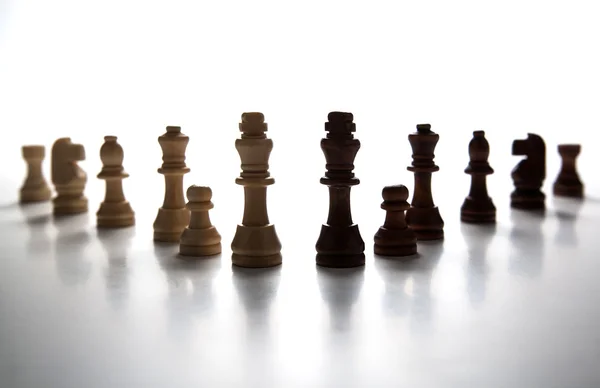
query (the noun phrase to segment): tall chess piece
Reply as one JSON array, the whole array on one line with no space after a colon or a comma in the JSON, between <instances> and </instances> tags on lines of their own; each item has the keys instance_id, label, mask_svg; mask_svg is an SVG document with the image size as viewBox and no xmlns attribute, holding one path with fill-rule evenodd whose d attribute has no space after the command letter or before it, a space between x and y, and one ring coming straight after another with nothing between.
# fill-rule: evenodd
<instances>
[{"instance_id":1,"label":"tall chess piece","mask_svg":"<svg viewBox=\"0 0 600 388\"><path fill-rule=\"evenodd\" d=\"M158 213L153 225L154 231L154 240L164 242L179 242L182 233L189 223L190 217L190 213L185 204L183 189L183 175L191 170L185 165L185 153L189 141L189 137L183 134L180 126L167 126L166 133L158 138L163 154L163 162L162 167L158 169L159 173L164 175L165 179L165 193L164 202Z\"/></svg>"},{"instance_id":2,"label":"tall chess piece","mask_svg":"<svg viewBox=\"0 0 600 388\"><path fill-rule=\"evenodd\" d=\"M576 169L576 160L581 151L581 145L577 144L562 144L558 146L558 151L562 161L561 169L557 178L553 186L553 195L566 197L581 198L584 196L584 186L580 179Z\"/></svg>"},{"instance_id":3,"label":"tall chess piece","mask_svg":"<svg viewBox=\"0 0 600 388\"><path fill-rule=\"evenodd\" d=\"M417 239L414 231L407 226L405 219L405 211L409 209L410 205L407 201L409 194L408 189L403 185L396 185L394 186L387 186L383 189L382 194L384 201L380 207L386 211L386 216L384 224L375 235L374 253L383 256L409 256L417 253Z\"/></svg>"},{"instance_id":4,"label":"tall chess piece","mask_svg":"<svg viewBox=\"0 0 600 388\"><path fill-rule=\"evenodd\" d=\"M443 239L444 235L443 229L444 223L437 206L433 203L431 183L432 173L438 171L439 167L433 161L435 148L439 139L439 135L433 132L430 124L420 124L416 126L417 132L410 134L408 138L411 145L413 161L411 166L406 169L414 173L414 189L411 207L406 213L406 222L414 231L418 240L434 240Z\"/></svg>"},{"instance_id":5,"label":"tall chess piece","mask_svg":"<svg viewBox=\"0 0 600 388\"><path fill-rule=\"evenodd\" d=\"M484 223L494 223L496 220L496 209L487 191L487 176L495 172L488 163L488 159L490 151L489 143L485 137L485 131L473 131L473 138L469 144L469 151L470 161L464 173L471 175L471 185L469 194L466 198L461 208L461 221L469 223L483 224Z\"/></svg>"},{"instance_id":6,"label":"tall chess piece","mask_svg":"<svg viewBox=\"0 0 600 388\"><path fill-rule=\"evenodd\" d=\"M25 203L47 201L51 199L51 191L46 180L43 175L42 163L45 157L45 147L41 145L22 146L22 155L27 164L27 176L20 190L20 202Z\"/></svg>"},{"instance_id":7,"label":"tall chess piece","mask_svg":"<svg viewBox=\"0 0 600 388\"><path fill-rule=\"evenodd\" d=\"M283 259L280 252L282 247L274 226L269 222L266 197L268 186L275 183L268 170L269 157L273 147L273 141L267 138L265 133L268 127L264 120L264 115L258 112L242 113L241 122L238 127L242 133L241 138L236 140L235 145L241 160L241 174L236 180L236 184L244 186L245 205L242 223L238 225L231 247L233 252L232 259L233 264L242 267L270 267L280 265Z\"/></svg>"},{"instance_id":8,"label":"tall chess piece","mask_svg":"<svg viewBox=\"0 0 600 388\"><path fill-rule=\"evenodd\" d=\"M353 133L356 129L352 113L338 112L330 112L325 127L327 134L321 141L321 148L325 156L327 169L325 176L320 179L320 183L329 187L329 194L330 202L327 223L322 225L320 235L316 244L317 255L316 262L319 266L340 268L361 266L365 264L365 244L360 234L358 225L353 223L351 214L350 191L351 187L360 183L353 172L355 158L360 147L360 141L354 138Z\"/></svg>"},{"instance_id":9,"label":"tall chess piece","mask_svg":"<svg viewBox=\"0 0 600 388\"><path fill-rule=\"evenodd\" d=\"M124 171L123 163L124 155L123 148L117 142L117 136L104 136L105 141L100 150L100 157L103 164L102 170L97 176L98 178L106 181L105 199L101 204L97 214L97 226L111 228L131 226L135 224L135 216L130 204L125 198L123 190L123 180L130 175Z\"/></svg>"},{"instance_id":10,"label":"tall chess piece","mask_svg":"<svg viewBox=\"0 0 600 388\"><path fill-rule=\"evenodd\" d=\"M58 196L53 199L53 213L56 215L67 215L71 214L84 213L88 211L88 201L84 194L85 187L87 180L87 175L76 163L85 160L85 150L82 144L73 144L70 138L59 138L54 144L52 148L52 165L51 178Z\"/></svg>"},{"instance_id":11,"label":"tall chess piece","mask_svg":"<svg viewBox=\"0 0 600 388\"><path fill-rule=\"evenodd\" d=\"M188 202L186 206L191 212L190 224L182 233L180 241L180 254L184 256L197 256L195 257L218 255L221 251L221 237L217 230L210 221L209 212L214 206L212 202L212 191L209 187L192 185L188 188L187 193Z\"/></svg>"},{"instance_id":12,"label":"tall chess piece","mask_svg":"<svg viewBox=\"0 0 600 388\"><path fill-rule=\"evenodd\" d=\"M545 144L542 138L535 134L529 133L527 139L521 140L514 140L512 147L512 154L516 156L526 156L526 159L520 161L514 169L511 174L516 189L511 193L511 207L524 210L536 210L545 209L545 195L541 190L546 175L545 154Z\"/></svg>"}]
</instances>

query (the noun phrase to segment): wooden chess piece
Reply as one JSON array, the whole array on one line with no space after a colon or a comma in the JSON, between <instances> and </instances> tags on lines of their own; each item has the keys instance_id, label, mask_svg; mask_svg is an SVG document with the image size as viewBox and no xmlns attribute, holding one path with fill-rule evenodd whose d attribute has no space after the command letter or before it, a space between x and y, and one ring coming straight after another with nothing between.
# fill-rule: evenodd
<instances>
[{"instance_id":1,"label":"wooden chess piece","mask_svg":"<svg viewBox=\"0 0 600 388\"><path fill-rule=\"evenodd\" d=\"M42 163L45 157L45 147L41 145L30 145L22 147L22 155L27 164L27 176L20 190L20 202L25 203L47 201L51 199L51 191L46 180L43 175Z\"/></svg>"},{"instance_id":2,"label":"wooden chess piece","mask_svg":"<svg viewBox=\"0 0 600 388\"><path fill-rule=\"evenodd\" d=\"M327 223L322 225L321 230L316 246L317 255L316 260L317 265L326 267L343 268L361 266L365 264L365 244L360 234L358 226L352 220L351 212L350 193L351 187L360 183L353 172L355 158L360 146L360 141L354 138L353 133L356 129L352 113L338 112L330 112L325 127L327 134L321 141L321 148L325 157L327 170L324 177L319 180L321 184L328 186L330 203Z\"/></svg>"},{"instance_id":3,"label":"wooden chess piece","mask_svg":"<svg viewBox=\"0 0 600 388\"><path fill-rule=\"evenodd\" d=\"M461 221L469 223L481 224L488 223L494 223L496 220L496 209L491 198L488 196L486 176L495 173L488 162L490 148L484 131L473 131L473 138L469 144L469 152L470 160L468 165L464 172L471 175L471 184L470 191L461 208Z\"/></svg>"},{"instance_id":4,"label":"wooden chess piece","mask_svg":"<svg viewBox=\"0 0 600 388\"><path fill-rule=\"evenodd\" d=\"M410 205L407 201L409 194L408 189L403 185L385 186L382 192L383 202L380 207L386 211L386 216L384 224L375 235L374 240L374 250L375 254L383 256L407 256L417 254L417 239L413 230L408 227L405 220L405 211L409 209Z\"/></svg>"},{"instance_id":5,"label":"wooden chess piece","mask_svg":"<svg viewBox=\"0 0 600 388\"><path fill-rule=\"evenodd\" d=\"M434 205L432 194L431 181L433 172L439 171L439 167L433 161L435 148L439 139L439 135L433 132L430 124L420 124L416 126L417 132L409 134L408 138L411 145L413 161L411 166L407 167L408 170L414 173L414 190L411 208L406 211L406 222L414 231L418 240L434 240L443 239L444 235L443 229L444 225L444 221L441 217L438 207Z\"/></svg>"},{"instance_id":6,"label":"wooden chess piece","mask_svg":"<svg viewBox=\"0 0 600 388\"><path fill-rule=\"evenodd\" d=\"M182 233L189 223L190 217L190 211L186 208L183 190L183 175L190 171L185 162L186 157L185 153L189 141L189 137L183 134L180 126L167 126L165 134L161 135L158 139L160 145L163 153L163 162L162 167L157 171L165 177L165 195L163 205L159 208L158 213L153 225L154 231L154 240L162 242L179 242Z\"/></svg>"},{"instance_id":7,"label":"wooden chess piece","mask_svg":"<svg viewBox=\"0 0 600 388\"><path fill-rule=\"evenodd\" d=\"M516 156L526 156L526 159L520 161L514 169L511 174L516 189L511 193L511 207L524 210L536 210L545 209L545 195L541 190L546 175L545 152L545 144L542 138L538 135L529 133L527 139L513 141L512 154Z\"/></svg>"},{"instance_id":8,"label":"wooden chess piece","mask_svg":"<svg viewBox=\"0 0 600 388\"><path fill-rule=\"evenodd\" d=\"M53 213L56 215L67 215L71 214L84 213L88 211L88 200L84 195L85 186L87 181L87 175L76 163L85 160L85 150L82 144L73 144L70 138L61 138L56 140L52 148L52 155L51 178L58 196L53 199Z\"/></svg>"},{"instance_id":9,"label":"wooden chess piece","mask_svg":"<svg viewBox=\"0 0 600 388\"><path fill-rule=\"evenodd\" d=\"M211 201L212 197L212 192L209 187L197 186L193 185L188 188L187 193L188 202L186 206L191 213L189 226L182 232L180 243L180 254L184 256L211 256L221 253L221 237L217 230L211 223L209 216L209 212L214 206Z\"/></svg>"},{"instance_id":10,"label":"wooden chess piece","mask_svg":"<svg viewBox=\"0 0 600 388\"><path fill-rule=\"evenodd\" d=\"M562 144L558 146L558 151L562 161L561 169L557 178L553 186L553 195L566 197L581 198L584 196L584 186L580 179L576 169L576 160L581 151L581 145L577 144Z\"/></svg>"},{"instance_id":11,"label":"wooden chess piece","mask_svg":"<svg viewBox=\"0 0 600 388\"><path fill-rule=\"evenodd\" d=\"M97 176L98 178L106 181L105 199L101 204L97 214L97 226L111 228L131 226L135 224L135 216L130 204L125 198L123 190L123 180L130 175L124 171L123 163L124 155L123 148L118 144L116 136L104 136L105 141L100 150L100 157L103 164L102 170Z\"/></svg>"},{"instance_id":12,"label":"wooden chess piece","mask_svg":"<svg viewBox=\"0 0 600 388\"><path fill-rule=\"evenodd\" d=\"M273 148L273 141L267 137L265 133L268 129L267 123L264 122L264 116L261 112L242 113L239 129L242 133L241 138L236 140L235 145L240 157L242 172L235 182L244 187L245 206L242 223L238 225L234 238L231 244L233 265L244 267L270 267L280 265L282 261L281 250L282 246L276 232L274 225L269 222L266 197L267 187L275 182L268 169L269 156Z\"/></svg>"}]
</instances>

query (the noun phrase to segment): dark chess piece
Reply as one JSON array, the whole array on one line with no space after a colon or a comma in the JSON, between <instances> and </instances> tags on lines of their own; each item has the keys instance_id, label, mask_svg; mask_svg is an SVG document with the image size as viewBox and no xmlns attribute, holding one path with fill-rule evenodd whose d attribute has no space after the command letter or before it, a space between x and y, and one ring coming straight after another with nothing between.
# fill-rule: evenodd
<instances>
[{"instance_id":1,"label":"dark chess piece","mask_svg":"<svg viewBox=\"0 0 600 388\"><path fill-rule=\"evenodd\" d=\"M409 194L408 189L403 185L396 185L394 186L387 186L383 189L382 194L384 201L381 205L382 209L386 210L386 216L384 224L375 235L374 240L375 240L374 249L375 254L385 256L409 256L417 253L417 239L414 231L407 226L405 219L405 211L409 209L410 205L407 201Z\"/></svg>"},{"instance_id":2,"label":"dark chess piece","mask_svg":"<svg viewBox=\"0 0 600 388\"><path fill-rule=\"evenodd\" d=\"M434 162L434 150L439 139L439 135L431 131L431 125L427 124L419 124L417 127L417 132L410 134L408 137L413 153L413 163L407 169L414 173L414 192L411 207L406 214L406 222L414 231L418 240L434 240L443 239L444 235L443 229L444 223L441 217L438 207L434 205L431 188L431 183L432 173L438 171L439 167Z\"/></svg>"},{"instance_id":3,"label":"dark chess piece","mask_svg":"<svg viewBox=\"0 0 600 388\"><path fill-rule=\"evenodd\" d=\"M488 163L488 159L490 151L489 144L485 137L485 131L473 131L473 138L469 144L469 151L470 161L464 173L471 175L471 185L469 194L466 198L461 208L461 221L469 223L475 223L479 224L488 223L494 223L496 220L496 209L488 193L487 189L486 176L494 173L494 171Z\"/></svg>"},{"instance_id":4,"label":"dark chess piece","mask_svg":"<svg viewBox=\"0 0 600 388\"><path fill-rule=\"evenodd\" d=\"M581 151L581 146L577 144L562 144L557 147L562 160L562 165L558 176L553 186L553 195L566 197L581 198L583 197L584 187L578 175L576 168L576 159Z\"/></svg>"},{"instance_id":5,"label":"dark chess piece","mask_svg":"<svg viewBox=\"0 0 600 388\"><path fill-rule=\"evenodd\" d=\"M515 186L515 190L511 194L511 207L524 210L536 210L545 209L545 195L541 190L546 175L545 154L545 144L542 138L538 135L529 133L527 139L521 140L514 140L512 148L512 154L518 156L526 156L526 159L520 161L513 170L511 174Z\"/></svg>"},{"instance_id":6,"label":"dark chess piece","mask_svg":"<svg viewBox=\"0 0 600 388\"><path fill-rule=\"evenodd\" d=\"M353 122L353 117L352 113L336 112L330 112L325 127L327 134L321 141L321 148L325 156L327 169L325 176L321 178L320 183L329 187L330 202L327 223L322 225L320 235L316 244L317 255L316 260L317 264L321 266L338 268L363 266L365 262L364 250L365 246L357 225L352 221L350 201L350 187L360 183L353 173L355 157L360 147L360 141L354 138L353 134L356 130L356 126Z\"/></svg>"}]
</instances>

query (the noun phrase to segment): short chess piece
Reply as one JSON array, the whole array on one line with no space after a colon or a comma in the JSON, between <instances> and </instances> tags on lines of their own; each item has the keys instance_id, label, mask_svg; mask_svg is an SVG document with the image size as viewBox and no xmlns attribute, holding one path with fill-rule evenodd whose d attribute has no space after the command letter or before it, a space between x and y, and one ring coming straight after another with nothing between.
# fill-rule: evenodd
<instances>
[{"instance_id":1,"label":"short chess piece","mask_svg":"<svg viewBox=\"0 0 600 388\"><path fill-rule=\"evenodd\" d=\"M581 145L577 144L562 144L558 146L558 151L562 161L561 169L557 178L553 185L553 192L555 196L559 196L577 198L582 198L584 195L584 186L580 179L576 169L576 160L581 151Z\"/></svg>"},{"instance_id":2,"label":"short chess piece","mask_svg":"<svg viewBox=\"0 0 600 388\"><path fill-rule=\"evenodd\" d=\"M527 139L519 139L514 141L512 147L512 154L516 156L526 156L525 160L521 160L513 170L511 174L514 183L515 189L511 194L511 207L523 210L541 210L545 209L545 195L541 190L546 175L545 144L542 138L538 135L529 133Z\"/></svg>"},{"instance_id":3,"label":"short chess piece","mask_svg":"<svg viewBox=\"0 0 600 388\"><path fill-rule=\"evenodd\" d=\"M416 235L412 229L407 226L405 219L405 211L409 209L410 205L407 201L409 194L408 189L403 185L385 186L382 192L383 202L380 207L386 211L386 216L384 224L375 235L374 253L383 256L409 256L417 253L417 240Z\"/></svg>"},{"instance_id":4,"label":"short chess piece","mask_svg":"<svg viewBox=\"0 0 600 388\"><path fill-rule=\"evenodd\" d=\"M77 162L85 160L85 150L82 144L73 144L70 138L59 138L54 144L52 148L52 156L51 179L55 187L57 195L53 200L53 213L56 215L66 215L84 213L88 211L88 200L84 195L85 186L87 182L87 174L78 166Z\"/></svg>"},{"instance_id":5,"label":"short chess piece","mask_svg":"<svg viewBox=\"0 0 600 388\"><path fill-rule=\"evenodd\" d=\"M245 206L242 223L238 224L235 235L231 244L232 253L232 262L235 266L256 268L276 266L282 264L281 245L274 226L269 221L266 196L268 187L276 182L269 172L269 157L273 147L273 141L267 137L265 133L268 129L267 123L264 122L264 115L259 112L242 113L239 129L242 133L240 138L236 139L235 146L240 156L242 172L235 182L244 187Z\"/></svg>"},{"instance_id":6,"label":"short chess piece","mask_svg":"<svg viewBox=\"0 0 600 388\"><path fill-rule=\"evenodd\" d=\"M410 134L408 137L412 150L413 163L406 169L414 173L414 189L411 207L406 213L406 222L414 231L418 240L437 240L445 238L443 233L444 222L441 216L438 208L434 203L432 195L431 181L433 172L439 171L439 167L434 162L434 151L440 136L431 130L431 124L420 124L416 126L417 132Z\"/></svg>"},{"instance_id":7,"label":"short chess piece","mask_svg":"<svg viewBox=\"0 0 600 388\"><path fill-rule=\"evenodd\" d=\"M97 227L115 228L131 226L135 224L135 216L130 204L125 198L123 190L123 179L130 176L124 170L123 164L124 154L122 146L118 144L116 136L104 136L105 141L100 150L100 156L103 166L101 171L97 176L98 178L106 181L105 199L101 204L97 214Z\"/></svg>"},{"instance_id":8,"label":"short chess piece","mask_svg":"<svg viewBox=\"0 0 600 388\"><path fill-rule=\"evenodd\" d=\"M191 213L189 226L182 232L180 243L180 255L197 257L208 256L212 256L221 253L222 248L221 243L221 237L217 230L211 223L209 215L209 210L213 208L212 195L212 190L208 187L191 185L188 189L187 194L188 201L187 206Z\"/></svg>"},{"instance_id":9,"label":"short chess piece","mask_svg":"<svg viewBox=\"0 0 600 388\"><path fill-rule=\"evenodd\" d=\"M355 158L360 148L360 141L354 138L353 133L356 129L352 113L340 112L330 112L325 127L327 134L321 141L321 147L326 160L326 169L325 176L320 179L321 184L328 186L330 203L327 223L322 225L321 230L316 246L317 255L316 260L317 265L326 267L341 268L357 267L365 264L365 244L362 238L357 224L353 222L351 212L350 191L352 186L358 185L360 182L353 172Z\"/></svg>"},{"instance_id":10,"label":"short chess piece","mask_svg":"<svg viewBox=\"0 0 600 388\"><path fill-rule=\"evenodd\" d=\"M27 164L27 176L20 190L20 203L26 203L46 201L50 200L52 195L48 184L43 175L42 163L45 157L45 147L41 145L30 145L22 147L22 155Z\"/></svg>"},{"instance_id":11,"label":"short chess piece","mask_svg":"<svg viewBox=\"0 0 600 388\"><path fill-rule=\"evenodd\" d=\"M165 181L165 193L163 205L159 208L157 216L153 224L154 234L154 241L165 242L179 242L182 233L189 223L190 217L190 211L186 208L183 187L183 176L190 171L185 162L186 157L185 153L190 138L181 132L181 127L177 126L168 126L165 133L158 138L163 154L163 165L158 169L158 173L164 175Z\"/></svg>"},{"instance_id":12,"label":"short chess piece","mask_svg":"<svg viewBox=\"0 0 600 388\"><path fill-rule=\"evenodd\" d=\"M461 208L461 221L476 224L495 223L496 219L496 209L491 198L488 196L486 177L495 172L488 163L488 159L490 151L489 143L485 137L485 131L473 131L473 138L469 144L469 151L470 161L464 173L471 175L471 184L470 191Z\"/></svg>"}]
</instances>

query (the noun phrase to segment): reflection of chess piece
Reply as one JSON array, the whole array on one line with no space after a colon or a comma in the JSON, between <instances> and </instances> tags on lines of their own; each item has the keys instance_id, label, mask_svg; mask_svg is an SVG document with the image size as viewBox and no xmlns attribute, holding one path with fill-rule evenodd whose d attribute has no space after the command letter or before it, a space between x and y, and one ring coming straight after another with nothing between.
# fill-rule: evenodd
<instances>
[{"instance_id":1,"label":"reflection of chess piece","mask_svg":"<svg viewBox=\"0 0 600 388\"><path fill-rule=\"evenodd\" d=\"M32 214L25 214L26 218L26 222L29 228L29 238L27 245L28 256L37 258L40 257L47 257L50 252L51 252L52 240L49 235L48 225L52 219L52 215L47 213L37 214L32 212Z\"/></svg>"},{"instance_id":2,"label":"reflection of chess piece","mask_svg":"<svg viewBox=\"0 0 600 388\"><path fill-rule=\"evenodd\" d=\"M473 138L469 144L469 149L470 161L464 173L471 175L471 184L470 191L461 208L461 220L464 222L481 224L486 223L494 223L496 220L496 209L491 199L488 195L486 177L494 172L488 163L488 159L490 151L489 144L486 138L484 131L473 131Z\"/></svg>"},{"instance_id":3,"label":"reflection of chess piece","mask_svg":"<svg viewBox=\"0 0 600 388\"><path fill-rule=\"evenodd\" d=\"M255 371L260 370L265 370L275 363L274 341L271 308L277 298L281 273L281 267L275 267L260 269L252 269L233 266L233 284L245 313L245 327L241 330L242 336L237 343L244 357L244 366L241 373L245 382L244 386L251 387L258 387L264 385L263 375Z\"/></svg>"},{"instance_id":4,"label":"reflection of chess piece","mask_svg":"<svg viewBox=\"0 0 600 388\"><path fill-rule=\"evenodd\" d=\"M190 225L183 231L180 242L180 254L186 256L194 256L198 257L215 255L221 253L221 237L217 230L211 223L209 216L209 210L215 207L211 201L213 191L208 187L191 185L187 191L188 202L187 207L191 212Z\"/></svg>"},{"instance_id":5,"label":"reflection of chess piece","mask_svg":"<svg viewBox=\"0 0 600 388\"><path fill-rule=\"evenodd\" d=\"M54 225L57 229L57 233L54 245L55 249L54 253L58 275L64 285L71 286L77 286L85 283L91 274L92 264L85 256L85 251L90 241L90 237L87 228L89 221L87 214L82 214L64 219L55 219Z\"/></svg>"},{"instance_id":6,"label":"reflection of chess piece","mask_svg":"<svg viewBox=\"0 0 600 388\"><path fill-rule=\"evenodd\" d=\"M526 156L526 159L520 161L513 170L511 175L516 189L511 193L511 207L526 210L545 209L545 196L541 189L546 175L545 144L543 140L540 136L533 134L528 134L527 139L521 140L514 140L512 148L512 154L519 156Z\"/></svg>"},{"instance_id":7,"label":"reflection of chess piece","mask_svg":"<svg viewBox=\"0 0 600 388\"><path fill-rule=\"evenodd\" d=\"M557 245L561 245L569 247L576 246L578 241L578 237L576 231L577 220L583 204L580 200L563 198L554 198L555 205L554 208L561 210L556 210L555 213L558 223L558 228L557 228L554 240Z\"/></svg>"},{"instance_id":8,"label":"reflection of chess piece","mask_svg":"<svg viewBox=\"0 0 600 388\"><path fill-rule=\"evenodd\" d=\"M338 268L347 268L365 265L365 244L361 236L358 226L352 221L350 195L352 186L358 185L360 181L353 172L355 158L360 148L360 141L353 136L356 129L352 113L340 112L330 112L325 127L327 134L321 141L321 148L326 158L326 169L325 176L321 178L320 183L329 187L329 211L327 223L322 225L320 234L316 246L317 254L316 261L319 266Z\"/></svg>"},{"instance_id":9,"label":"reflection of chess piece","mask_svg":"<svg viewBox=\"0 0 600 388\"><path fill-rule=\"evenodd\" d=\"M183 175L190 171L185 162L185 153L189 141L189 137L183 134L180 127L176 126L167 126L166 133L158 138L163 154L163 162L162 167L158 169L159 173L164 175L165 179L165 194L163 206L158 210L158 214L153 224L155 241L170 242L179 242L181 235L183 231L189 223L190 214L189 210L185 207L185 202L183 190Z\"/></svg>"},{"instance_id":10,"label":"reflection of chess piece","mask_svg":"<svg viewBox=\"0 0 600 388\"><path fill-rule=\"evenodd\" d=\"M581 151L581 146L577 144L562 144L557 147L562 160L562 165L558 176L553 186L553 191L554 195L559 196L579 198L583 197L584 187L580 179L576 169L576 160Z\"/></svg>"},{"instance_id":11,"label":"reflection of chess piece","mask_svg":"<svg viewBox=\"0 0 600 388\"><path fill-rule=\"evenodd\" d=\"M383 189L382 194L384 201L380 207L386 211L386 216L384 226L380 227L374 238L375 242L374 249L375 254L385 256L404 256L415 255L417 252L417 240L414 231L407 226L404 212L411 207L407 201L409 193L407 188L403 185L397 185L395 186L387 186Z\"/></svg>"},{"instance_id":12,"label":"reflection of chess piece","mask_svg":"<svg viewBox=\"0 0 600 388\"><path fill-rule=\"evenodd\" d=\"M54 144L52 150L52 181L55 186L57 195L53 200L54 209L53 212L57 215L63 215L87 212L88 208L88 200L84 195L84 191L87 180L87 175L76 163L85 160L85 151L82 145L72 143L70 138L59 138Z\"/></svg>"},{"instance_id":13,"label":"reflection of chess piece","mask_svg":"<svg viewBox=\"0 0 600 388\"><path fill-rule=\"evenodd\" d=\"M245 206L242 223L238 224L235 235L231 244L233 264L242 267L267 267L276 266L282 264L281 244L274 227L269 221L266 196L268 186L275 183L274 178L270 176L268 160L273 147L273 141L266 137L267 125L264 121L264 114L257 112L243 113L239 129L242 133L241 138L236 140L235 145L240 157L242 172L235 182L244 187Z\"/></svg>"},{"instance_id":14,"label":"reflection of chess piece","mask_svg":"<svg viewBox=\"0 0 600 388\"><path fill-rule=\"evenodd\" d=\"M542 227L544 220L544 214L541 212L526 212L514 210L509 214L513 225L510 232L511 251L509 265L509 271L514 274L530 277L538 277L542 272L543 267L544 245L544 238Z\"/></svg>"},{"instance_id":15,"label":"reflection of chess piece","mask_svg":"<svg viewBox=\"0 0 600 388\"><path fill-rule=\"evenodd\" d=\"M22 151L23 157L27 163L28 170L26 178L20 190L20 202L23 203L45 201L51 200L51 191L43 175L42 163L45 156L45 150L44 146L38 145L31 145L29 146L23 146Z\"/></svg>"},{"instance_id":16,"label":"reflection of chess piece","mask_svg":"<svg viewBox=\"0 0 600 388\"><path fill-rule=\"evenodd\" d=\"M178 246L170 244L154 244L154 252L158 264L164 275L168 293L164 303L168 319L166 330L170 336L177 340L184 350L187 345L191 344L189 340L192 332L198 323L198 319L204 318L208 321L215 322L209 318L214 317L213 312L215 304L215 292L213 284L222 266L221 255L216 255L200 260L174 260L173 256L177 255Z\"/></svg>"},{"instance_id":17,"label":"reflection of chess piece","mask_svg":"<svg viewBox=\"0 0 600 388\"><path fill-rule=\"evenodd\" d=\"M408 138L413 152L412 156L413 158L412 165L406 169L414 173L414 185L413 196L411 207L406 213L406 222L414 231L418 240L436 240L443 239L444 235L443 229L444 223L441 217L438 207L434 204L431 184L432 174L440 169L434 162L434 154L435 148L439 140L439 135L431 130L431 124L420 124L416 126L417 132L410 134Z\"/></svg>"},{"instance_id":18,"label":"reflection of chess piece","mask_svg":"<svg viewBox=\"0 0 600 388\"><path fill-rule=\"evenodd\" d=\"M97 236L103 248L106 253L108 265L105 271L105 282L107 297L111 305L116 308L122 308L126 300L129 290L129 278L131 269L127 265L127 257L135 232L135 228L115 230L101 228L103 229L98 229Z\"/></svg>"},{"instance_id":19,"label":"reflection of chess piece","mask_svg":"<svg viewBox=\"0 0 600 388\"><path fill-rule=\"evenodd\" d=\"M468 264L466 268L467 274L467 291L469 299L473 305L479 305L485 300L486 294L486 285L488 278L487 252L490 244L493 239L496 232L495 225L479 226L476 229L471 226L462 224L461 227L468 251Z\"/></svg>"},{"instance_id":20,"label":"reflection of chess piece","mask_svg":"<svg viewBox=\"0 0 600 388\"><path fill-rule=\"evenodd\" d=\"M134 213L129 203L125 198L123 191L122 180L130 175L124 171L123 164L123 149L117 142L117 136L105 136L105 142L100 150L100 154L103 165L102 171L98 174L98 178L106 181L106 188L105 199L101 204L97 214L97 223L98 227L124 227L134 225L135 222Z\"/></svg>"},{"instance_id":21,"label":"reflection of chess piece","mask_svg":"<svg viewBox=\"0 0 600 388\"><path fill-rule=\"evenodd\" d=\"M325 301L328 307L331 325L332 330L345 330L350 328L352 324L352 310L358 299L362 288L364 277L364 267L359 267L344 269L332 269L317 267L317 280L322 299Z\"/></svg>"}]
</instances>

